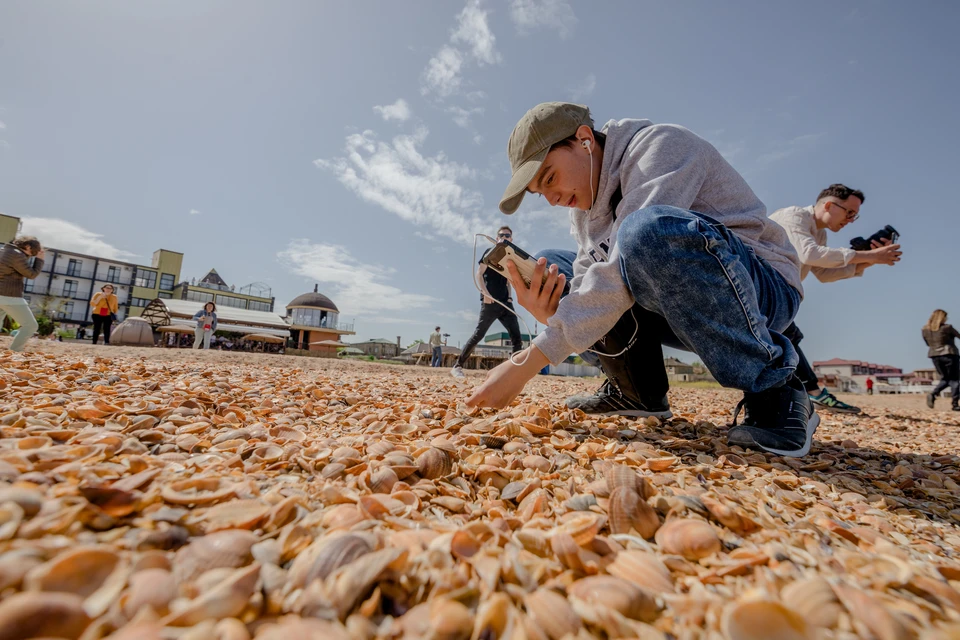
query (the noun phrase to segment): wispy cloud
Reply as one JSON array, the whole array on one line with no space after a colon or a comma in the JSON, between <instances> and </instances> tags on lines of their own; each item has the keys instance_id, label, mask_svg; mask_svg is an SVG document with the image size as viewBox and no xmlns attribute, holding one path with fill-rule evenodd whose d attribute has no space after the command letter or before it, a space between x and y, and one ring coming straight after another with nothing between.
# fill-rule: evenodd
<instances>
[{"instance_id":1,"label":"wispy cloud","mask_svg":"<svg viewBox=\"0 0 960 640\"><path fill-rule=\"evenodd\" d=\"M388 267L360 263L344 246L322 243L314 243L303 239L291 241L285 249L277 254L278 260L291 272L320 283L343 312L352 315L374 315L385 312L395 312L426 307L439 301L428 295L407 293L387 282L395 270Z\"/></svg>"},{"instance_id":2,"label":"wispy cloud","mask_svg":"<svg viewBox=\"0 0 960 640\"><path fill-rule=\"evenodd\" d=\"M519 32L524 33L541 28L556 29L561 37L565 38L571 35L578 21L570 4L565 0L510 0L510 15Z\"/></svg>"},{"instance_id":3,"label":"wispy cloud","mask_svg":"<svg viewBox=\"0 0 960 640\"><path fill-rule=\"evenodd\" d=\"M411 117L412 113L407 102L401 98L391 105L382 105L374 106L373 109L386 121L396 120L402 122L407 120Z\"/></svg>"},{"instance_id":4,"label":"wispy cloud","mask_svg":"<svg viewBox=\"0 0 960 640\"><path fill-rule=\"evenodd\" d=\"M103 236L88 230L76 224L61 219L49 218L23 217L22 222L22 231L24 235L31 235L37 237L45 247L49 247L91 255L108 259L127 260L136 257L135 253L120 249L103 240Z\"/></svg>"},{"instance_id":5,"label":"wispy cloud","mask_svg":"<svg viewBox=\"0 0 960 640\"><path fill-rule=\"evenodd\" d=\"M589 73L582 83L567 88L572 100L578 101L591 95L596 88L596 77L594 73Z\"/></svg>"},{"instance_id":6,"label":"wispy cloud","mask_svg":"<svg viewBox=\"0 0 960 640\"><path fill-rule=\"evenodd\" d=\"M450 106L446 108L446 112L452 114L453 120L458 126L466 128L470 126L472 117L476 115L482 115L485 110L481 107L476 107L467 109L456 106Z\"/></svg>"},{"instance_id":7,"label":"wispy cloud","mask_svg":"<svg viewBox=\"0 0 960 640\"><path fill-rule=\"evenodd\" d=\"M190 209L189 212L189 214L193 216L196 215L200 215L201 213L202 212L196 209Z\"/></svg>"},{"instance_id":8,"label":"wispy cloud","mask_svg":"<svg viewBox=\"0 0 960 640\"><path fill-rule=\"evenodd\" d=\"M428 135L427 127L420 126L413 134L396 136L389 143L379 140L376 133L369 130L348 136L345 141L345 154L339 158L315 160L315 165L322 170L329 171L345 186L362 199L378 205L406 221L425 228L430 234L472 244L474 230L483 226L481 215L483 199L480 193L463 185L463 181L476 179L476 172L467 166L450 160L442 153L432 156L423 155L421 148Z\"/></svg>"},{"instance_id":9,"label":"wispy cloud","mask_svg":"<svg viewBox=\"0 0 960 640\"><path fill-rule=\"evenodd\" d=\"M439 312L435 314L441 317L453 319L468 323L472 323L478 321L479 314L477 310L459 310L457 311L447 311Z\"/></svg>"},{"instance_id":10,"label":"wispy cloud","mask_svg":"<svg viewBox=\"0 0 960 640\"><path fill-rule=\"evenodd\" d=\"M785 159L798 153L812 149L825 134L821 133L807 134L796 137L786 142L779 148L761 155L757 159L758 165L765 167Z\"/></svg>"},{"instance_id":11,"label":"wispy cloud","mask_svg":"<svg viewBox=\"0 0 960 640\"><path fill-rule=\"evenodd\" d=\"M464 66L471 62L480 66L499 63L502 59L496 48L496 39L488 24L486 11L481 8L480 0L469 0L457 18L457 26L451 34L450 38L429 61L421 77L421 93L426 96L434 95L442 99L459 93L463 83L462 74Z\"/></svg>"},{"instance_id":12,"label":"wispy cloud","mask_svg":"<svg viewBox=\"0 0 960 640\"><path fill-rule=\"evenodd\" d=\"M552 207L546 206L546 202L542 200L538 202L545 207L520 212L511 217L508 223L515 230L515 234L521 246L532 246L530 240L546 232L552 235L570 233L571 227L569 209L562 207ZM532 199L533 195L528 195L527 200Z\"/></svg>"}]
</instances>

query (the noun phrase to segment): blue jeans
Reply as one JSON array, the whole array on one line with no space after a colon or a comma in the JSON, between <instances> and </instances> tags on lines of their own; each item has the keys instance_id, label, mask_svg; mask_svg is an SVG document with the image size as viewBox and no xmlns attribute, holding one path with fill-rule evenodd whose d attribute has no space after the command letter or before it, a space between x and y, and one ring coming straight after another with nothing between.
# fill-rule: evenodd
<instances>
[{"instance_id":1,"label":"blue jeans","mask_svg":"<svg viewBox=\"0 0 960 640\"><path fill-rule=\"evenodd\" d=\"M782 334L790 325L799 308L801 295L770 265L727 228L708 216L669 206L651 206L630 214L621 224L616 238L620 253L621 276L637 303L618 323L638 324L637 339L626 356L632 358L631 367L644 369L636 372L636 382L646 388L637 390L645 397L662 397L667 387L661 344L696 353L721 385L754 393L781 385L793 374L799 358L792 344ZM559 271L572 278L573 251L547 250L536 255L558 265ZM602 340L593 349L604 351Z\"/></svg>"},{"instance_id":2,"label":"blue jeans","mask_svg":"<svg viewBox=\"0 0 960 640\"><path fill-rule=\"evenodd\" d=\"M433 346L432 349L432 356L431 367L440 367L442 364L442 346Z\"/></svg>"}]
</instances>

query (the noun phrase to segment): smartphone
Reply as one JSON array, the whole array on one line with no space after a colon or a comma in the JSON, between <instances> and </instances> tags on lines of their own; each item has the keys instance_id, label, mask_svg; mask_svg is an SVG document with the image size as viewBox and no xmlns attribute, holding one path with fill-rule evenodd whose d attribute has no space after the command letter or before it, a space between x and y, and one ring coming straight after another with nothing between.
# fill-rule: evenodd
<instances>
[{"instance_id":1,"label":"smartphone","mask_svg":"<svg viewBox=\"0 0 960 640\"><path fill-rule=\"evenodd\" d=\"M537 260L520 248L508 241L501 241L483 257L482 262L502 275L508 277L505 265L507 261L512 261L516 266L525 284L530 288ZM544 269L541 285L546 282L548 270ZM569 280L564 285L564 295L569 292Z\"/></svg>"}]
</instances>

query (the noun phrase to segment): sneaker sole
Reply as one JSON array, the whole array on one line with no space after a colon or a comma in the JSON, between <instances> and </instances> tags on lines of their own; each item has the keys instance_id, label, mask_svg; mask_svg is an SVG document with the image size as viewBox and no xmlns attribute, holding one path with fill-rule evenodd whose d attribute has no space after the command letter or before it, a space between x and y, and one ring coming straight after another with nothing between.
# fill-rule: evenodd
<instances>
[{"instance_id":1,"label":"sneaker sole","mask_svg":"<svg viewBox=\"0 0 960 640\"><path fill-rule=\"evenodd\" d=\"M605 417L615 416L632 417L636 418L645 417L656 417L660 419L669 419L673 417L671 410L663 411L624 410L617 410L619 411L614 411L591 414L586 414Z\"/></svg>"},{"instance_id":2,"label":"sneaker sole","mask_svg":"<svg viewBox=\"0 0 960 640\"><path fill-rule=\"evenodd\" d=\"M863 412L860 408L850 409L846 409L838 407L833 407L819 403L815 402L811 400L811 403L816 405L817 409L822 409L836 413L840 413L857 415Z\"/></svg>"},{"instance_id":3,"label":"sneaker sole","mask_svg":"<svg viewBox=\"0 0 960 640\"><path fill-rule=\"evenodd\" d=\"M802 457L808 454L812 445L812 438L820 423L820 416L814 411L808 421L806 428L806 434L804 446L798 450L780 450L757 445L757 447L767 452L786 457Z\"/></svg>"}]
</instances>

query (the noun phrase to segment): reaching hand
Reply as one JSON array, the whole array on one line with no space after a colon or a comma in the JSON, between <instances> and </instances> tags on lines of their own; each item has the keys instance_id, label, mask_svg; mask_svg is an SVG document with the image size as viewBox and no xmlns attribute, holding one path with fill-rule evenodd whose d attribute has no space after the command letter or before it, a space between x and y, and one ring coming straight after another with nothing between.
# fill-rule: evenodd
<instances>
[{"instance_id":1,"label":"reaching hand","mask_svg":"<svg viewBox=\"0 0 960 640\"><path fill-rule=\"evenodd\" d=\"M542 324L548 324L550 318L556 313L567 277L559 272L556 265L546 266L546 259L541 257L538 261L533 273L530 288L525 284L515 264L511 261L506 261L506 268L510 282L516 290L518 303L529 312ZM542 281L545 270L547 274L546 280L542 287L535 286Z\"/></svg>"},{"instance_id":2,"label":"reaching hand","mask_svg":"<svg viewBox=\"0 0 960 640\"><path fill-rule=\"evenodd\" d=\"M875 247L867 252L870 255L872 264L879 264L892 265L899 261L902 254L899 244L891 244L889 240L885 239L884 243L880 246L875 246L878 244L875 240L871 245Z\"/></svg>"},{"instance_id":3,"label":"reaching hand","mask_svg":"<svg viewBox=\"0 0 960 640\"><path fill-rule=\"evenodd\" d=\"M521 365L516 365L509 360L502 363L490 371L485 380L471 395L465 403L470 406L502 408L510 404L523 389L526 383L550 362L535 345L514 355Z\"/></svg>"},{"instance_id":4,"label":"reaching hand","mask_svg":"<svg viewBox=\"0 0 960 640\"><path fill-rule=\"evenodd\" d=\"M41 260L45 258L45 249L41 248L39 252L35 255L36 258L41 259Z\"/></svg>"}]
</instances>

